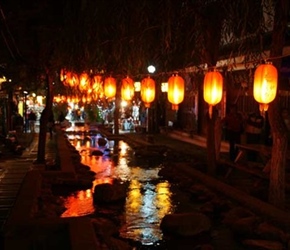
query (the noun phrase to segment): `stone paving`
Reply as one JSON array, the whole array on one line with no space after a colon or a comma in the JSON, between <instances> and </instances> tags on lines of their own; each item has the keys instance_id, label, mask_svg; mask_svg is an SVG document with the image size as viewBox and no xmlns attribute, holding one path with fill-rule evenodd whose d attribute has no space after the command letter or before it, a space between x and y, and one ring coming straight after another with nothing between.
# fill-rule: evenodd
<instances>
[{"instance_id":1,"label":"stone paving","mask_svg":"<svg viewBox=\"0 0 290 250\"><path fill-rule=\"evenodd\" d=\"M2 159L0 157L0 232L3 232L5 225L10 214L16 201L17 197L22 186L23 181L27 173L35 167L33 163L37 157L38 137L38 133L33 134L24 134L19 140L21 144L25 146L25 150L21 156L15 156L11 155ZM53 143L53 140L49 140L47 137L46 159L50 159L55 157L55 153L50 145Z\"/></svg>"}]
</instances>

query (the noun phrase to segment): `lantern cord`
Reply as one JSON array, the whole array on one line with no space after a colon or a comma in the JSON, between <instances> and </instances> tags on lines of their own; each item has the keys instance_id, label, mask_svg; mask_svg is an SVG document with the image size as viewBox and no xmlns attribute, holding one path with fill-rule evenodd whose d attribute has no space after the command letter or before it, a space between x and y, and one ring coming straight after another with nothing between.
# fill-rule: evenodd
<instances>
[{"instance_id":1,"label":"lantern cord","mask_svg":"<svg viewBox=\"0 0 290 250\"><path fill-rule=\"evenodd\" d=\"M265 62L278 60L290 56L290 53L284 55L258 60L254 60L246 61L242 63L236 63L226 64L218 66L210 66L210 67L206 64L202 64L197 66L195 65L188 67L184 69L175 70L167 72L161 72L153 74L150 75L154 76L173 75L187 73L193 73L204 72L213 70L230 71L234 71L235 68L243 67L247 68L246 66L248 66L248 68L254 68L255 67L263 61ZM140 74L136 76L131 76L134 77L140 77L148 75L149 74ZM251 67L249 66L252 65Z\"/></svg>"},{"instance_id":2,"label":"lantern cord","mask_svg":"<svg viewBox=\"0 0 290 250\"><path fill-rule=\"evenodd\" d=\"M290 53L287 54L283 55L259 60L245 61L241 63L226 63L226 59L223 65L214 66L210 66L210 68L206 63L197 66L195 65L185 68L177 70L175 70L164 72L160 72L148 75L148 73L144 74L132 75L129 77L136 78L142 78L150 76L154 76L156 77L161 76L165 76L181 74L192 73L201 73L214 70L227 71L234 71L239 69L237 68L243 68L245 69L254 68L263 61L265 62L272 61L284 58L290 56ZM118 74L113 77L120 78L124 77L124 75ZM101 75L105 75L105 72L101 72L103 73L98 73ZM112 72L110 72L110 76L112 77ZM228 61L233 60L235 59L229 59L230 60ZM128 77L128 74L125 76Z\"/></svg>"}]
</instances>

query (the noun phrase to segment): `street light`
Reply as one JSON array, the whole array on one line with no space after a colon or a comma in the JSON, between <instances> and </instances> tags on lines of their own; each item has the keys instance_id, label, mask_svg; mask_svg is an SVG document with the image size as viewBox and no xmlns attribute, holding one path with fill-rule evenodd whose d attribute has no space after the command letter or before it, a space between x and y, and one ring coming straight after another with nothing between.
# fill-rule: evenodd
<instances>
[{"instance_id":1,"label":"street light","mask_svg":"<svg viewBox=\"0 0 290 250\"><path fill-rule=\"evenodd\" d=\"M156 69L155 66L151 65L149 65L147 69L150 74L153 74L154 73Z\"/></svg>"}]
</instances>

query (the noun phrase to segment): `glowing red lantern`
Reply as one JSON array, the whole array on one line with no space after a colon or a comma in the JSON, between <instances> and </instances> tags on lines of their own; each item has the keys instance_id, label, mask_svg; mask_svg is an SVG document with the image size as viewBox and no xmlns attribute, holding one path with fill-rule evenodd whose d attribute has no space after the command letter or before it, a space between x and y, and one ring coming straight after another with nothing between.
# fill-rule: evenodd
<instances>
[{"instance_id":1,"label":"glowing red lantern","mask_svg":"<svg viewBox=\"0 0 290 250\"><path fill-rule=\"evenodd\" d=\"M253 92L254 98L260 105L260 110L263 111L267 111L268 107L268 104L274 100L276 96L277 90L278 75L277 70L271 63L267 63L259 66L257 68L254 75Z\"/></svg>"},{"instance_id":2,"label":"glowing red lantern","mask_svg":"<svg viewBox=\"0 0 290 250\"><path fill-rule=\"evenodd\" d=\"M128 77L127 77L122 80L121 91L121 95L122 99L126 101L130 101L133 98L134 94L134 83L132 79Z\"/></svg>"},{"instance_id":3,"label":"glowing red lantern","mask_svg":"<svg viewBox=\"0 0 290 250\"><path fill-rule=\"evenodd\" d=\"M107 77L104 82L104 93L107 98L111 98L115 97L116 93L116 79L112 77Z\"/></svg>"},{"instance_id":4,"label":"glowing red lantern","mask_svg":"<svg viewBox=\"0 0 290 250\"><path fill-rule=\"evenodd\" d=\"M145 107L150 107L150 103L154 101L155 97L155 82L149 75L148 77L143 79L141 83L141 90L140 95L141 93L141 98L145 105Z\"/></svg>"},{"instance_id":5,"label":"glowing red lantern","mask_svg":"<svg viewBox=\"0 0 290 250\"><path fill-rule=\"evenodd\" d=\"M66 82L68 82L68 85L72 88L77 87L79 83L79 80L77 74L71 72L67 72L66 75Z\"/></svg>"},{"instance_id":6,"label":"glowing red lantern","mask_svg":"<svg viewBox=\"0 0 290 250\"><path fill-rule=\"evenodd\" d=\"M95 75L92 80L91 88L95 90L95 89L99 89L102 84L102 76L98 75Z\"/></svg>"},{"instance_id":7,"label":"glowing red lantern","mask_svg":"<svg viewBox=\"0 0 290 250\"><path fill-rule=\"evenodd\" d=\"M65 85L66 83L65 84L66 77L66 73L64 69L61 69L60 72L60 80L62 83L63 81Z\"/></svg>"},{"instance_id":8,"label":"glowing red lantern","mask_svg":"<svg viewBox=\"0 0 290 250\"><path fill-rule=\"evenodd\" d=\"M80 91L83 92L89 88L90 86L90 81L89 77L87 73L82 73L79 78L79 84L78 86Z\"/></svg>"},{"instance_id":9,"label":"glowing red lantern","mask_svg":"<svg viewBox=\"0 0 290 250\"><path fill-rule=\"evenodd\" d=\"M183 78L177 75L174 75L170 77L168 81L168 100L172 105L172 109L174 110L178 110L178 105L183 101L184 97L184 82Z\"/></svg>"},{"instance_id":10,"label":"glowing red lantern","mask_svg":"<svg viewBox=\"0 0 290 250\"><path fill-rule=\"evenodd\" d=\"M221 74L218 71L214 70L215 71L206 73L204 80L204 86L203 93L204 99L209 105L209 115L211 118L212 114L212 107L219 103L221 101L223 92L223 78Z\"/></svg>"}]
</instances>

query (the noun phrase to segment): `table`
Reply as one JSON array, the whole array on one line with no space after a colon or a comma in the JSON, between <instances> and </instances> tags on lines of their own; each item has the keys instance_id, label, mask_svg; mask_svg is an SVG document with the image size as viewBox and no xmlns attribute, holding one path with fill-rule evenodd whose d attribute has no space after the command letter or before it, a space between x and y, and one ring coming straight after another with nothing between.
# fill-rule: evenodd
<instances>
[{"instance_id":1,"label":"table","mask_svg":"<svg viewBox=\"0 0 290 250\"><path fill-rule=\"evenodd\" d=\"M233 169L234 168L238 169L242 171L246 172L261 178L264 179L268 179L270 168L272 147L263 145L261 144L235 144L238 149L238 153L234 161L228 164L230 167L226 174L226 178L229 176ZM250 152L257 152L260 159L256 162L249 161L246 159L247 155Z\"/></svg>"},{"instance_id":2,"label":"table","mask_svg":"<svg viewBox=\"0 0 290 250\"><path fill-rule=\"evenodd\" d=\"M267 146L262 144L236 144L236 148L237 147L239 151L234 161L234 163L237 163L241 161L246 155L247 157L248 152L254 152L258 153L258 155L261 161L263 161L260 163L265 165L265 168L267 168L270 163L271 158L272 148L271 146Z\"/></svg>"},{"instance_id":3,"label":"table","mask_svg":"<svg viewBox=\"0 0 290 250\"><path fill-rule=\"evenodd\" d=\"M239 151L234 161L235 162L231 162L227 161L229 168L224 178L228 178L233 169L237 169L244 172L248 173L254 176L258 177L258 179L254 185L258 185L262 180L269 180L270 171L271 167L271 163L272 147L260 144L237 144L236 146ZM246 157L248 152L257 152L259 157L260 157L259 161L255 162L251 161L248 161ZM286 155L286 158L289 162L290 158L290 151L288 148ZM290 184L285 183L287 190L290 190Z\"/></svg>"}]
</instances>

